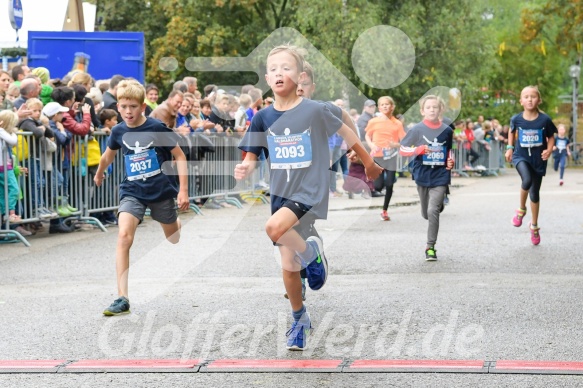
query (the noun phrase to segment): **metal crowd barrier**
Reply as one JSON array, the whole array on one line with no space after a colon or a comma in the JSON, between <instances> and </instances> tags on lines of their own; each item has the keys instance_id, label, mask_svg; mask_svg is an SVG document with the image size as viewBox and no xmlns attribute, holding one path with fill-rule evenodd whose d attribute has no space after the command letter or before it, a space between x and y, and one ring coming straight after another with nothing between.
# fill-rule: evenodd
<instances>
[{"instance_id":1,"label":"metal crowd barrier","mask_svg":"<svg viewBox=\"0 0 583 388\"><path fill-rule=\"evenodd\" d=\"M258 186L259 180L259 165L251 176L243 181L236 181L233 176L235 165L243 161L243 155L238 146L241 140L239 136L213 135L197 134L188 137L190 149L189 162L189 198L194 204L190 207L198 213L202 214L199 206L195 205L205 199L211 199L219 203L224 202L242 209L241 200L259 200L264 203L269 203L264 194L265 188Z\"/></svg>"},{"instance_id":2,"label":"metal crowd barrier","mask_svg":"<svg viewBox=\"0 0 583 388\"><path fill-rule=\"evenodd\" d=\"M452 171L462 176L467 177L472 174L482 176L497 176L501 170L505 168L503 144L497 141L488 142L490 149L488 151L484 145L476 141L471 142L471 149L477 154L477 158L471 164L470 161L471 156L470 151L467 147L468 143L465 141L454 142L454 154L455 164Z\"/></svg>"},{"instance_id":3,"label":"metal crowd barrier","mask_svg":"<svg viewBox=\"0 0 583 388\"><path fill-rule=\"evenodd\" d=\"M90 171L91 167L87 165L88 145L88 136L82 137L74 136L68 145L61 146L42 137L37 139L31 132L18 132L18 142L17 146L8 150L13 153L13 163L24 168L18 179L21 196L17 203L17 212L20 216L20 221L10 222L7 215L1 234L9 241L11 236L30 246L22 234L10 227L58 219L69 225L76 225L81 223L92 224L104 231L106 230L99 220L91 215L89 211L91 206L93 181ZM8 157L7 148L3 146L3 159ZM8 204L8 193L5 189L4 198ZM7 209L2 209L3 213L8 214Z\"/></svg>"}]
</instances>

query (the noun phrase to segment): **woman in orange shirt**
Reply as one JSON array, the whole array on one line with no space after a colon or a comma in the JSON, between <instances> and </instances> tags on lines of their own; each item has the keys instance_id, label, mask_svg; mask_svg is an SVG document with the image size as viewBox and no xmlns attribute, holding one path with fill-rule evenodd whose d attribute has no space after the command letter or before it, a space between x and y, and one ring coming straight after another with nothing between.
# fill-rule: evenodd
<instances>
[{"instance_id":1,"label":"woman in orange shirt","mask_svg":"<svg viewBox=\"0 0 583 388\"><path fill-rule=\"evenodd\" d=\"M403 127L402 122L393 116L395 105L394 100L388 96L383 96L378 99L378 108L381 115L370 120L365 130L366 134L365 139L371 150L371 155L378 164L386 170L374 182L375 190L381 191L383 187L386 189L385 196L381 217L385 222L390 220L387 211L393 191L393 187L397 166L397 157L399 152L400 140L404 138L405 134Z\"/></svg>"}]
</instances>

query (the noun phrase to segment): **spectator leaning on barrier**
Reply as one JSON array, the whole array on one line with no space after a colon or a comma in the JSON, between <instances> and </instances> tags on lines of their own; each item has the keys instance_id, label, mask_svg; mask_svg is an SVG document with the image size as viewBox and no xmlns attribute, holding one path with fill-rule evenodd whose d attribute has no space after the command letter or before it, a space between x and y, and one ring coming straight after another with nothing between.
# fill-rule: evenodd
<instances>
[{"instance_id":1,"label":"spectator leaning on barrier","mask_svg":"<svg viewBox=\"0 0 583 388\"><path fill-rule=\"evenodd\" d=\"M148 117L151 113L152 111L158 107L158 105L157 101L159 97L159 91L158 87L154 84L148 84L146 87L146 97L145 102L147 106L145 112L145 116Z\"/></svg>"},{"instance_id":2,"label":"spectator leaning on barrier","mask_svg":"<svg viewBox=\"0 0 583 388\"><path fill-rule=\"evenodd\" d=\"M239 98L239 108L235 115L235 132L239 133L243 133L246 131L249 120L247 114L247 109L251 106L252 102L252 98L247 94L242 94Z\"/></svg>"},{"instance_id":3,"label":"spectator leaning on barrier","mask_svg":"<svg viewBox=\"0 0 583 388\"><path fill-rule=\"evenodd\" d=\"M43 144L47 138L54 138L54 134L51 129L44 125L40 120L41 113L43 108L42 102L36 98L29 98L25 103L31 114L18 123L18 128L25 132L32 132L33 135L32 140L35 144L31 144L30 139L28 146L31 153L30 160L27 160L30 177L30 186L29 191L32 201L32 207L31 212L36 210L38 217L43 218L57 217L56 213L45 208L45 202L43 194L44 183L41 164L42 152L45 148Z\"/></svg>"},{"instance_id":4,"label":"spectator leaning on barrier","mask_svg":"<svg viewBox=\"0 0 583 388\"><path fill-rule=\"evenodd\" d=\"M87 96L90 90L93 83L92 77L87 73L79 72L74 74L68 84L69 87L73 87L77 95L81 89L79 87L84 88L84 97L82 102L89 105L90 109L91 121L95 129L99 128L100 124L93 101L90 97ZM75 87L76 84L78 87Z\"/></svg>"},{"instance_id":5,"label":"spectator leaning on barrier","mask_svg":"<svg viewBox=\"0 0 583 388\"><path fill-rule=\"evenodd\" d=\"M32 98L38 98L40 90L37 79L27 78L22 80L20 84L20 95L13 103L15 108L19 110L26 101L27 99ZM20 119L25 118L22 116L29 116L27 115L22 115L19 111L18 113Z\"/></svg>"},{"instance_id":6,"label":"spectator leaning on barrier","mask_svg":"<svg viewBox=\"0 0 583 388\"><path fill-rule=\"evenodd\" d=\"M21 82L26 76L30 74L30 70L28 66L24 65L17 65L12 68L12 78L15 84L20 87Z\"/></svg>"},{"instance_id":7,"label":"spectator leaning on barrier","mask_svg":"<svg viewBox=\"0 0 583 388\"><path fill-rule=\"evenodd\" d=\"M107 91L103 93L103 107L108 109L112 109L118 112L118 121L121 122L122 118L118 111L117 104L117 87L120 82L125 79L122 75L114 75L109 82L109 87Z\"/></svg>"},{"instance_id":8,"label":"spectator leaning on barrier","mask_svg":"<svg viewBox=\"0 0 583 388\"><path fill-rule=\"evenodd\" d=\"M0 103L0 110L8 110L12 111L14 106L12 100L9 95L8 91L12 82L10 74L6 71L0 70L0 94L2 94L3 99Z\"/></svg>"},{"instance_id":9,"label":"spectator leaning on barrier","mask_svg":"<svg viewBox=\"0 0 583 388\"><path fill-rule=\"evenodd\" d=\"M48 69L44 67L37 67L32 70L32 74L40 78L41 84L41 90L39 96L40 99L43 103L45 105L52 101L51 95L53 88L52 86L48 84L50 79L50 73Z\"/></svg>"},{"instance_id":10,"label":"spectator leaning on barrier","mask_svg":"<svg viewBox=\"0 0 583 388\"><path fill-rule=\"evenodd\" d=\"M215 126L216 132L220 133L226 131L232 131L234 124L234 119L231 119L228 112L229 108L229 96L225 94L219 94L215 100L215 104L212 108L209 120L217 125Z\"/></svg>"},{"instance_id":11,"label":"spectator leaning on barrier","mask_svg":"<svg viewBox=\"0 0 583 388\"><path fill-rule=\"evenodd\" d=\"M11 148L17 145L16 125L18 121L18 116L13 112L6 110L0 112L0 138L1 142L0 155L0 213L4 216L8 215L10 223L19 222L22 218L16 212L16 208L20 193L20 189L18 183L14 170L15 159L12 156ZM8 202L5 203L4 189L5 174L6 176L8 191ZM5 167L3 153L7 153L7 164ZM25 231L26 236L31 232ZM4 219L1 223L4 224Z\"/></svg>"},{"instance_id":12,"label":"spectator leaning on barrier","mask_svg":"<svg viewBox=\"0 0 583 388\"><path fill-rule=\"evenodd\" d=\"M177 127L176 121L177 117L177 113L181 106L183 101L183 93L176 90L172 90L169 95L167 99L155 109L152 112L149 117L157 119L161 121L168 127L173 129Z\"/></svg>"},{"instance_id":13,"label":"spectator leaning on barrier","mask_svg":"<svg viewBox=\"0 0 583 388\"><path fill-rule=\"evenodd\" d=\"M96 113L98 115L103 106L103 95L99 88L95 87L91 87L87 94L87 97L91 99Z\"/></svg>"}]
</instances>

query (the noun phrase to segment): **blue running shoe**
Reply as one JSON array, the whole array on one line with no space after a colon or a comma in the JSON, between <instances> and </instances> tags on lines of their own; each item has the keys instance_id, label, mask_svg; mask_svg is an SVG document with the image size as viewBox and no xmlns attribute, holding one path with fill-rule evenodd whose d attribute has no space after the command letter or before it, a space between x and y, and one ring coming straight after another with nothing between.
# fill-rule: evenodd
<instances>
[{"instance_id":1,"label":"blue running shoe","mask_svg":"<svg viewBox=\"0 0 583 388\"><path fill-rule=\"evenodd\" d=\"M287 340L286 346L288 350L301 351L307 349L307 338L310 334L312 328L310 319L309 315L306 311L299 320L293 322L291 328L286 332Z\"/></svg>"},{"instance_id":2,"label":"blue running shoe","mask_svg":"<svg viewBox=\"0 0 583 388\"><path fill-rule=\"evenodd\" d=\"M130 306L129 301L126 297L122 296L116 300L102 313L106 316L114 316L119 315L126 314L130 313Z\"/></svg>"},{"instance_id":3,"label":"blue running shoe","mask_svg":"<svg viewBox=\"0 0 583 388\"><path fill-rule=\"evenodd\" d=\"M318 290L322 288L326 282L328 273L328 263L323 251L323 246L322 241L319 237L313 236L308 238L306 242L314 247L316 254L316 259L310 262L310 263L306 268L306 275L309 287L313 290Z\"/></svg>"}]
</instances>

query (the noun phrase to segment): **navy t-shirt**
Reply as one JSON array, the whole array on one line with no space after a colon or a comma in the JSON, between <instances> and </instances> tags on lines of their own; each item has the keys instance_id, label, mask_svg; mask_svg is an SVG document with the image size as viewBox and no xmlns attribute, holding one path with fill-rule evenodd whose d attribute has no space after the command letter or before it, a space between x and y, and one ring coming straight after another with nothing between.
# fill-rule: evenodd
<instances>
[{"instance_id":1,"label":"navy t-shirt","mask_svg":"<svg viewBox=\"0 0 583 388\"><path fill-rule=\"evenodd\" d=\"M538 175L543 176L546 174L547 162L542 160L541 154L547 147L547 139L552 137L557 133L557 129L549 116L544 113L540 112L537 118L533 120L525 120L522 112L513 116L510 121L510 131L515 134L515 138L514 145L515 147L512 158L512 162L515 166L519 163L524 161L528 163Z\"/></svg>"},{"instance_id":2,"label":"navy t-shirt","mask_svg":"<svg viewBox=\"0 0 583 388\"><path fill-rule=\"evenodd\" d=\"M310 211L316 219L326 219L328 207L330 174L328 170L330 165L328 138L341 128L342 123L330 110L327 105L319 102L304 99L295 107L286 111L277 111L272 105L257 112L253 118L249 129L243 138L239 147L241 150L258 155L264 150L271 168L270 185L270 192L272 196L272 213L278 211L282 201L274 201L274 196L288 200L296 201L310 207Z\"/></svg>"},{"instance_id":3,"label":"navy t-shirt","mask_svg":"<svg viewBox=\"0 0 583 388\"><path fill-rule=\"evenodd\" d=\"M177 197L178 191L177 177L169 163L163 163L172 160L171 150L177 146L180 136L160 121L152 118L147 118L143 125L130 129L124 121L113 127L107 145L112 151L121 149L124 156L124 178L120 186L119 200L127 196L133 197L146 204Z\"/></svg>"},{"instance_id":4,"label":"navy t-shirt","mask_svg":"<svg viewBox=\"0 0 583 388\"><path fill-rule=\"evenodd\" d=\"M565 137L561 138L562 137L555 136L556 155L560 156L561 155L567 155L567 150L568 146L570 143L569 139Z\"/></svg>"},{"instance_id":5,"label":"navy t-shirt","mask_svg":"<svg viewBox=\"0 0 583 388\"><path fill-rule=\"evenodd\" d=\"M416 147L426 145L430 146L429 154L413 157L409 164L413 178L417 185L425 187L448 186L451 182L451 171L446 169L447 158L452 147L453 135L453 131L449 126L442 123L439 127L434 129L429 127L422 122L411 127L400 143L405 147Z\"/></svg>"}]
</instances>

